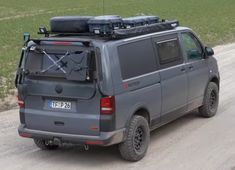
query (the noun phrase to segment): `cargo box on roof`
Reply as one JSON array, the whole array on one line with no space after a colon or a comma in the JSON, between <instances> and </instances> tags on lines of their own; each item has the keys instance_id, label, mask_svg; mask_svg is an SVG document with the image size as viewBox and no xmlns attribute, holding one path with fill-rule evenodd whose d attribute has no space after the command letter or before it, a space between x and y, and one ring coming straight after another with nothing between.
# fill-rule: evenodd
<instances>
[{"instance_id":1,"label":"cargo box on roof","mask_svg":"<svg viewBox=\"0 0 235 170\"><path fill-rule=\"evenodd\" d=\"M113 30L120 29L122 26L122 22L123 24L122 18L119 16L112 15L109 15L105 16L101 16L95 17L89 20L88 23L89 27L89 31L92 33L99 34L111 34Z\"/></svg>"},{"instance_id":2,"label":"cargo box on roof","mask_svg":"<svg viewBox=\"0 0 235 170\"><path fill-rule=\"evenodd\" d=\"M159 17L155 16L135 16L137 17L133 17L125 18L123 20L123 24L125 28L128 28L140 26L153 24L158 23L159 19Z\"/></svg>"}]
</instances>

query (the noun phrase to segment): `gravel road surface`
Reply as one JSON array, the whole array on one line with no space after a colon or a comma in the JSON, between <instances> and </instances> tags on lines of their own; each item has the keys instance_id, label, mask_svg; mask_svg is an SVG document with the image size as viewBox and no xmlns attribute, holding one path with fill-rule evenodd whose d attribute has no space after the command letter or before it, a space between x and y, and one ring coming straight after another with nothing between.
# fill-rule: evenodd
<instances>
[{"instance_id":1,"label":"gravel road surface","mask_svg":"<svg viewBox=\"0 0 235 170\"><path fill-rule=\"evenodd\" d=\"M151 143L146 157L142 160L136 163L132 163L124 161L120 158L117 148L113 147L106 148L92 147L89 151L85 151L82 147L78 146L67 145L56 151L41 151L34 145L32 140L19 137L17 132L17 128L19 123L18 110L12 110L0 113L0 169L3 170L48 170L65 170L99 169L103 170L110 169L115 170L117 169L126 170L124 169L133 170L141 169L150 170L235 170L235 44L215 47L215 50L219 65L221 74L221 80L220 103L218 113L214 118L206 119L197 116L196 112L185 116L151 133Z\"/></svg>"}]
</instances>

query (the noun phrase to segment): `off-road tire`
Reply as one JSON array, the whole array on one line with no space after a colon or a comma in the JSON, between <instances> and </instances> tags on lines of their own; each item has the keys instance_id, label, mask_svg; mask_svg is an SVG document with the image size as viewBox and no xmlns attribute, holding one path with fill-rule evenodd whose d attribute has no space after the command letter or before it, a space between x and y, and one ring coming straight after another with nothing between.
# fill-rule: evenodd
<instances>
[{"instance_id":1,"label":"off-road tire","mask_svg":"<svg viewBox=\"0 0 235 170\"><path fill-rule=\"evenodd\" d=\"M58 149L59 145L49 144L48 145L46 140L38 139L34 139L34 143L35 143L37 147L43 150L54 150Z\"/></svg>"},{"instance_id":2,"label":"off-road tire","mask_svg":"<svg viewBox=\"0 0 235 170\"><path fill-rule=\"evenodd\" d=\"M207 87L204 98L203 104L200 108L199 106L199 114L203 117L208 118L213 117L216 113L218 108L219 100L219 92L218 85L215 83L214 82L210 82ZM213 100L215 101L212 101Z\"/></svg>"},{"instance_id":3,"label":"off-road tire","mask_svg":"<svg viewBox=\"0 0 235 170\"><path fill-rule=\"evenodd\" d=\"M131 120L129 126L127 129L126 139L123 143L119 144L119 150L122 157L124 159L128 161L132 161L134 162L139 160L143 158L145 155L147 151L150 139L150 133L149 126L147 121L144 117L135 115Z\"/></svg>"}]
</instances>

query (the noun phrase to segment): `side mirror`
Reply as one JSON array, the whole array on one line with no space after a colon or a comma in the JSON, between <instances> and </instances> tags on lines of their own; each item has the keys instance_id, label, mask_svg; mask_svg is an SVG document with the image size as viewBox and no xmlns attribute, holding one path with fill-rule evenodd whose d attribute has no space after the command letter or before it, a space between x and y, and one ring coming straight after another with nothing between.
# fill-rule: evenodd
<instances>
[{"instance_id":1,"label":"side mirror","mask_svg":"<svg viewBox=\"0 0 235 170\"><path fill-rule=\"evenodd\" d=\"M214 55L214 50L213 49L209 47L205 47L206 58L207 57L209 57Z\"/></svg>"}]
</instances>

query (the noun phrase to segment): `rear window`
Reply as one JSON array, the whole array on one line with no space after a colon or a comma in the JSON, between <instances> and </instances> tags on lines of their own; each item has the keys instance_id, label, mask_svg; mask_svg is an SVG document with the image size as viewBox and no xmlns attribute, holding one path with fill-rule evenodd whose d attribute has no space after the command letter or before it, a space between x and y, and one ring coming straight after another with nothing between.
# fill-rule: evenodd
<instances>
[{"instance_id":1,"label":"rear window","mask_svg":"<svg viewBox=\"0 0 235 170\"><path fill-rule=\"evenodd\" d=\"M26 56L25 69L31 76L35 76L54 77L77 81L91 81L93 78L93 73L95 70L95 58L94 53L92 50L84 48L74 47L52 46L32 46L28 52Z\"/></svg>"},{"instance_id":2,"label":"rear window","mask_svg":"<svg viewBox=\"0 0 235 170\"><path fill-rule=\"evenodd\" d=\"M155 71L157 68L154 52L152 45L151 40L147 39L148 40L144 40L123 45L119 46L118 49L119 60L120 64L122 77L123 79L127 79Z\"/></svg>"}]
</instances>

